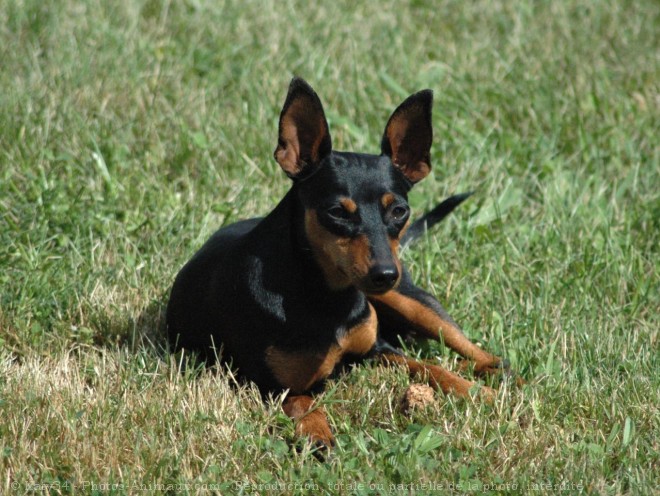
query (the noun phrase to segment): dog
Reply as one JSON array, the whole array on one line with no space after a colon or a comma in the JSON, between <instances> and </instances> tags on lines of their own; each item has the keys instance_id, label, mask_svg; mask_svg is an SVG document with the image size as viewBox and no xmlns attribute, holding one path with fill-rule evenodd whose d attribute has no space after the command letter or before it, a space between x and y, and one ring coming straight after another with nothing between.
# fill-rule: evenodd
<instances>
[{"instance_id":1,"label":"dog","mask_svg":"<svg viewBox=\"0 0 660 496\"><path fill-rule=\"evenodd\" d=\"M509 364L472 343L433 296L416 286L397 256L401 244L412 241L454 209L469 195L453 196L411 225L407 192L431 172L432 90L424 90L409 96L393 113L386 124L379 155L334 151L323 107L317 93L301 78L292 79L279 121L279 136L274 158L294 184L268 216L238 222L218 230L180 271L172 287L166 315L169 342L174 350L192 350L210 362L228 362L241 378L254 382L263 394L287 392L282 409L295 423L296 433L325 448L335 444L324 410L314 404L313 395L321 390L325 381L344 365L375 357L384 363L405 365L411 376L422 378L438 390L466 397L475 383L436 365L409 359L396 347L401 335L440 340L473 364L475 373L497 373ZM496 391L485 386L476 386L477 394L491 401Z\"/></svg>"}]
</instances>

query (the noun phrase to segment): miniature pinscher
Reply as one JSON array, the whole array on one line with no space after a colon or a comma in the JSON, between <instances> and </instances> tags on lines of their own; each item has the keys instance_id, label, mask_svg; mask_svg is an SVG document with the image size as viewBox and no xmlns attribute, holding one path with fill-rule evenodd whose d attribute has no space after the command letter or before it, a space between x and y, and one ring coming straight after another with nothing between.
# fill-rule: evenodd
<instances>
[{"instance_id":1,"label":"miniature pinscher","mask_svg":"<svg viewBox=\"0 0 660 496\"><path fill-rule=\"evenodd\" d=\"M274 158L293 182L291 189L268 216L241 221L218 230L181 270L173 284L166 317L169 340L174 349L193 350L212 362L218 359L231 365L240 377L254 382L263 394L288 391L282 408L296 423L296 433L309 438L321 447L335 444L324 412L311 397L341 365L375 357L388 364L400 364L441 391L467 397L475 384L443 368L407 358L397 348L399 337L409 335L442 341L472 363L476 373L497 372L507 363L470 342L435 298L415 285L397 256L400 245L412 241L454 209L467 195L453 196L411 225L407 194L413 185L429 174L432 137L432 92L426 89L407 98L392 114L385 128L379 155L334 151L320 98L303 79L293 78L279 120L279 136ZM482 385L476 393L490 401L495 391Z\"/></svg>"}]
</instances>

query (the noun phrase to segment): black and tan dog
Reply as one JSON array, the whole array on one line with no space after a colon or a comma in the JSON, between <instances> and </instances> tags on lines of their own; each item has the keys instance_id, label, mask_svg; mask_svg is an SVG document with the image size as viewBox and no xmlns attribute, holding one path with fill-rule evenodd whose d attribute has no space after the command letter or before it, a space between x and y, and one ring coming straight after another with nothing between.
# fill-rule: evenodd
<instances>
[{"instance_id":1,"label":"black and tan dog","mask_svg":"<svg viewBox=\"0 0 660 496\"><path fill-rule=\"evenodd\" d=\"M333 445L333 438L323 410L315 407L312 395L340 365L371 357L402 365L443 392L466 396L474 383L440 367L411 360L395 349L400 334L439 340L472 362L477 373L494 372L506 364L470 342L433 296L415 286L397 256L400 243L407 242L444 217L468 195L452 197L405 230L409 224L408 190L430 172L432 91L424 90L409 97L394 111L385 128L380 155L333 151L327 123L319 97L303 79L293 79L280 118L276 160L294 184L276 208L267 217L242 221L218 230L177 275L167 310L168 335L172 346L200 352L209 361L220 355L244 378L253 381L263 393L288 391L283 410L296 421L296 431L321 445ZM490 399L495 391L483 386L478 393Z\"/></svg>"}]
</instances>

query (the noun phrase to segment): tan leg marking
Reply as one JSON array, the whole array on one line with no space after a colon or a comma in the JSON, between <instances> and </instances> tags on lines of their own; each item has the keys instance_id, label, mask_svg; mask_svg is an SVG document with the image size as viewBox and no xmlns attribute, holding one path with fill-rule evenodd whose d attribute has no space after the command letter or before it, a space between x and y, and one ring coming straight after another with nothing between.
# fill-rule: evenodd
<instances>
[{"instance_id":1,"label":"tan leg marking","mask_svg":"<svg viewBox=\"0 0 660 496\"><path fill-rule=\"evenodd\" d=\"M308 438L314 443L318 445L322 445L329 448L334 446L334 439L323 408L314 408L314 401L312 397L304 395L302 396L290 396L286 398L283 404L283 409L284 413L295 421L295 431L298 436Z\"/></svg>"},{"instance_id":2,"label":"tan leg marking","mask_svg":"<svg viewBox=\"0 0 660 496\"><path fill-rule=\"evenodd\" d=\"M464 357L474 361L476 372L497 367L501 360L497 357L483 350L470 341L456 325L444 319L434 311L418 301L395 291L391 291L381 295L370 296L370 299L378 301L402 316L413 325L415 329L426 337L437 340L441 335L444 342L447 346Z\"/></svg>"},{"instance_id":3,"label":"tan leg marking","mask_svg":"<svg viewBox=\"0 0 660 496\"><path fill-rule=\"evenodd\" d=\"M435 365L426 364L395 354L386 354L382 356L383 362L387 364L396 364L406 366L412 379L413 378L422 379L435 389L440 390L446 394L454 394L461 397L470 397L469 391L476 383L465 379L439 366ZM497 395L496 391L489 387L482 385L479 389L479 397L487 403L492 403Z\"/></svg>"}]
</instances>

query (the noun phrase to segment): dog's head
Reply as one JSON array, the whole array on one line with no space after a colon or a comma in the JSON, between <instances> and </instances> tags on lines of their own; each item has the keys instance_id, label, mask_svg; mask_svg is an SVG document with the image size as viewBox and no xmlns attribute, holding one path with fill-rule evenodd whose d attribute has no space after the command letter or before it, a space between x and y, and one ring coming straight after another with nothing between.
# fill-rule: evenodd
<instances>
[{"instance_id":1,"label":"dog's head","mask_svg":"<svg viewBox=\"0 0 660 496\"><path fill-rule=\"evenodd\" d=\"M333 151L328 125L320 100L312 88L301 78L293 78L280 116L278 145L274 153L275 158L287 175L293 179L305 212L305 235L330 288L339 290L353 285L368 294L381 294L398 286L402 271L398 256L398 244L411 216L406 195L411 187L430 173L430 149L432 141L432 91L425 90L410 96L394 111L388 121L382 138L380 155Z\"/></svg>"}]
</instances>

